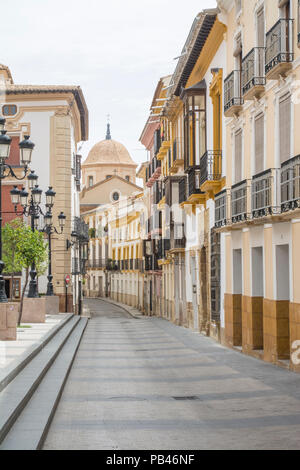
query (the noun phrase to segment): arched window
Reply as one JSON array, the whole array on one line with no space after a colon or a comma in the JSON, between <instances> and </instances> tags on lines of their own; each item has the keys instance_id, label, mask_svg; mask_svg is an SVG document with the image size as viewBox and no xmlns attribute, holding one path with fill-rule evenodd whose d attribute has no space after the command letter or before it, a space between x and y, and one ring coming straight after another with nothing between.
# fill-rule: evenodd
<instances>
[{"instance_id":1,"label":"arched window","mask_svg":"<svg viewBox=\"0 0 300 470\"><path fill-rule=\"evenodd\" d=\"M129 182L130 182L130 176L128 175L124 178Z\"/></svg>"},{"instance_id":2,"label":"arched window","mask_svg":"<svg viewBox=\"0 0 300 470\"><path fill-rule=\"evenodd\" d=\"M91 187L93 186L93 176L89 176L88 179L88 186Z\"/></svg>"}]
</instances>

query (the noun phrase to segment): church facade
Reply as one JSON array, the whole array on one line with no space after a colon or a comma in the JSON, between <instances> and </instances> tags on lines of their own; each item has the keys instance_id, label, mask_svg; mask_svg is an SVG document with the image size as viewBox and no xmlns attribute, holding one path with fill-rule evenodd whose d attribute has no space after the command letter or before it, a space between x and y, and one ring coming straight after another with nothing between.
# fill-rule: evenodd
<instances>
[{"instance_id":1,"label":"church facade","mask_svg":"<svg viewBox=\"0 0 300 470\"><path fill-rule=\"evenodd\" d=\"M139 214L130 207L131 215L127 210L135 199L140 197L143 193L143 189L136 185L136 171L137 165L132 159L126 148L120 143L111 138L110 126L108 123L106 138L95 145L82 165L83 188L80 197L80 207L82 219L89 225L89 257L87 265L84 292L88 297L107 297L112 295L115 299L120 298L122 287L125 293L132 284L131 276L129 271L134 271L133 266L138 270L138 262L131 263L131 259L139 260L140 252L139 221ZM136 287L132 287L133 292Z\"/></svg>"}]
</instances>

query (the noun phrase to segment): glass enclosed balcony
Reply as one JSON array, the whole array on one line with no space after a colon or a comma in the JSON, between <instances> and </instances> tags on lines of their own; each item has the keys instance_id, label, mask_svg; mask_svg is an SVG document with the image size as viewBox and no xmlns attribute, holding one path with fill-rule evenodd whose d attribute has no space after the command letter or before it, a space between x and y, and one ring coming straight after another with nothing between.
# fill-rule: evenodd
<instances>
[{"instance_id":1,"label":"glass enclosed balcony","mask_svg":"<svg viewBox=\"0 0 300 470\"><path fill-rule=\"evenodd\" d=\"M265 47L256 47L251 50L243 60L242 67L242 92L244 100L249 100L259 96L264 92L264 88L266 83L265 72Z\"/></svg>"},{"instance_id":2,"label":"glass enclosed balcony","mask_svg":"<svg viewBox=\"0 0 300 470\"><path fill-rule=\"evenodd\" d=\"M286 212L300 208L300 156L297 156L283 163L281 169L281 211Z\"/></svg>"},{"instance_id":3,"label":"glass enclosed balcony","mask_svg":"<svg viewBox=\"0 0 300 470\"><path fill-rule=\"evenodd\" d=\"M292 68L292 63L294 59L293 32L294 19L280 19L271 29L266 36L265 66L266 79L278 79L282 75Z\"/></svg>"},{"instance_id":4,"label":"glass enclosed balcony","mask_svg":"<svg viewBox=\"0 0 300 470\"><path fill-rule=\"evenodd\" d=\"M276 179L278 172L275 170L269 169L265 171L254 176L252 180L252 216L254 220L260 217L263 217L277 213L276 206Z\"/></svg>"},{"instance_id":5,"label":"glass enclosed balcony","mask_svg":"<svg viewBox=\"0 0 300 470\"><path fill-rule=\"evenodd\" d=\"M223 191L216 195L215 198L215 227L218 228L222 227L227 225L227 194L226 190L223 190Z\"/></svg>"},{"instance_id":6,"label":"glass enclosed balcony","mask_svg":"<svg viewBox=\"0 0 300 470\"><path fill-rule=\"evenodd\" d=\"M247 206L247 181L245 180L238 183L231 188L231 213L232 223L242 222L248 219Z\"/></svg>"},{"instance_id":7,"label":"glass enclosed balcony","mask_svg":"<svg viewBox=\"0 0 300 470\"><path fill-rule=\"evenodd\" d=\"M244 101L242 96L241 75L241 70L235 70L224 80L224 113L226 117L231 117L236 114L237 114L241 111Z\"/></svg>"}]
</instances>

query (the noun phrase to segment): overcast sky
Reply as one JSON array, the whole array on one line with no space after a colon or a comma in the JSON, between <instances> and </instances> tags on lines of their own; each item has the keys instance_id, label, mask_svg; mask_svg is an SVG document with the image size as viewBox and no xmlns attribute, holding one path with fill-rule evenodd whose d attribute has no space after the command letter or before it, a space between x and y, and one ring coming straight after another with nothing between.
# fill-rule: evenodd
<instances>
[{"instance_id":1,"label":"overcast sky","mask_svg":"<svg viewBox=\"0 0 300 470\"><path fill-rule=\"evenodd\" d=\"M138 140L148 116L153 94L159 78L174 71L176 64L173 58L180 54L195 16L203 9L217 6L215 0L43 0L16 0L12 2L6 1L1 6L1 31L2 45L0 62L10 67L15 83L24 84L50 84L81 85L88 106L90 122L89 141L85 143L82 152L84 158L92 146L105 137L107 114L111 114L111 126L112 138L123 143L138 163L146 160L146 154Z\"/></svg>"}]
</instances>

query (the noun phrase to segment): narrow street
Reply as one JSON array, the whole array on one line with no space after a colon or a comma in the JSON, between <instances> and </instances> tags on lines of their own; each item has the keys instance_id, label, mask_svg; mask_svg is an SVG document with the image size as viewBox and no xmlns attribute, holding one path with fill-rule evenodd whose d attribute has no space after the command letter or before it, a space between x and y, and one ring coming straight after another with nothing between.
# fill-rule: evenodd
<instances>
[{"instance_id":1,"label":"narrow street","mask_svg":"<svg viewBox=\"0 0 300 470\"><path fill-rule=\"evenodd\" d=\"M44 446L45 450L58 449L173 449L300 449L300 376L227 349L209 339L158 318L134 319L119 308L99 300L87 300L87 304L93 312L93 317L87 327Z\"/></svg>"}]
</instances>

